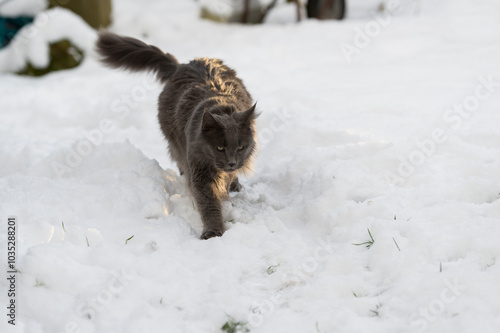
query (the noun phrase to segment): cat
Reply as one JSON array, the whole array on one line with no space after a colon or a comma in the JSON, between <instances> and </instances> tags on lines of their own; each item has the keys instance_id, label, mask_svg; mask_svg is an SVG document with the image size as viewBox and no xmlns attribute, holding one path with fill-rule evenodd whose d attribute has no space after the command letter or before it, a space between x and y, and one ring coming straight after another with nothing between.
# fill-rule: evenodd
<instances>
[{"instance_id":1,"label":"cat","mask_svg":"<svg viewBox=\"0 0 500 333\"><path fill-rule=\"evenodd\" d=\"M181 175L185 175L191 192L201 216L204 227L200 239L207 239L223 235L224 230L221 201L228 198L228 191L240 191L242 187L238 180L238 173L248 174L251 170L253 157L256 150L256 141L255 120L257 116L252 98L234 70L228 67L219 59L207 58L197 58L186 64L180 64L174 56L134 38L121 36L105 31L100 31L96 44L96 49L103 63L114 68L121 68L133 71L153 71L164 86L158 100L158 118L161 130L167 140L171 158L177 163Z\"/></svg>"}]
</instances>

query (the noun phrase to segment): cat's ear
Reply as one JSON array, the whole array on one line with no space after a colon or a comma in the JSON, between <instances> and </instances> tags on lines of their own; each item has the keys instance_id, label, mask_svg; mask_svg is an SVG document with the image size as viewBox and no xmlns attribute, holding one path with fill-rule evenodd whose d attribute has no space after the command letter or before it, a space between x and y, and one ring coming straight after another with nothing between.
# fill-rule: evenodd
<instances>
[{"instance_id":1,"label":"cat's ear","mask_svg":"<svg viewBox=\"0 0 500 333\"><path fill-rule=\"evenodd\" d=\"M212 114L208 112L205 112L203 118L202 128L204 132L214 131L219 130L221 129L221 125L220 125Z\"/></svg>"},{"instance_id":2,"label":"cat's ear","mask_svg":"<svg viewBox=\"0 0 500 333\"><path fill-rule=\"evenodd\" d=\"M252 121L258 117L258 113L257 115L255 111L256 106L256 102L253 106L243 112L235 113L235 116L241 127L246 127L251 125Z\"/></svg>"}]
</instances>

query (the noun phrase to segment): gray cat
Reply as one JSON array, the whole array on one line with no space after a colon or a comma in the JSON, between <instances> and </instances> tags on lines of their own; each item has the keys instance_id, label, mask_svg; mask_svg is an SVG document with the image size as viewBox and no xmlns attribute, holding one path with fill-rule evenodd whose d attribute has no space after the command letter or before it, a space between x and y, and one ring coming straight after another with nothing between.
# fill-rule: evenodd
<instances>
[{"instance_id":1,"label":"gray cat","mask_svg":"<svg viewBox=\"0 0 500 333\"><path fill-rule=\"evenodd\" d=\"M256 147L254 123L256 117L255 106L250 95L234 71L223 64L221 60L205 58L196 59L186 64L180 64L172 54L162 52L159 48L144 43L134 38L120 36L107 32L100 32L96 47L104 63L115 68L122 68L134 71L150 71L155 72L159 81L165 86L159 97L158 116L161 129L169 144L170 155L177 163L181 174L186 176L204 225L200 239L207 239L224 233L221 200L228 197L228 191L240 191L241 187L236 174L249 172Z\"/></svg>"}]
</instances>

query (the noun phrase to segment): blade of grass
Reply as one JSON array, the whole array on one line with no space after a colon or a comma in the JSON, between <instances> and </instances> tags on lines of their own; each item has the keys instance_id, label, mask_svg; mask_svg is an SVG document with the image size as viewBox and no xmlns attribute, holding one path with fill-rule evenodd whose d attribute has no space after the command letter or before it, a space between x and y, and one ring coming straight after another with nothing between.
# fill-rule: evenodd
<instances>
[{"instance_id":1,"label":"blade of grass","mask_svg":"<svg viewBox=\"0 0 500 333\"><path fill-rule=\"evenodd\" d=\"M362 242L364 243L360 243L356 244L354 243L352 244L356 246L367 245L365 246L369 249L374 243L374 239L369 229L370 228L367 228L368 232L369 235L371 240L370 241Z\"/></svg>"},{"instance_id":2,"label":"blade of grass","mask_svg":"<svg viewBox=\"0 0 500 333\"><path fill-rule=\"evenodd\" d=\"M398 250L401 252L401 250L394 237L392 237L393 240Z\"/></svg>"}]
</instances>

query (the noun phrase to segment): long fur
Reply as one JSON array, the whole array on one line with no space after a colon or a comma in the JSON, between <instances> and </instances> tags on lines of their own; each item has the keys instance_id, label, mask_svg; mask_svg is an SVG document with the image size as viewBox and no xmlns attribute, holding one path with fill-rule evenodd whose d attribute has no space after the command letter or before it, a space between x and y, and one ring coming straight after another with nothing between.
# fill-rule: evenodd
<instances>
[{"instance_id":1,"label":"long fur","mask_svg":"<svg viewBox=\"0 0 500 333\"><path fill-rule=\"evenodd\" d=\"M161 82L166 83L171 76L175 73L179 64L176 58L172 55L168 53L164 53L158 48L154 46L146 44L134 38L121 36L105 31L101 31L96 45L96 51L102 56L101 61L107 65L114 68L121 68L136 72L139 71L151 71L156 73L158 78Z\"/></svg>"}]
</instances>

